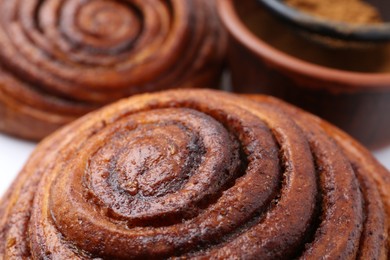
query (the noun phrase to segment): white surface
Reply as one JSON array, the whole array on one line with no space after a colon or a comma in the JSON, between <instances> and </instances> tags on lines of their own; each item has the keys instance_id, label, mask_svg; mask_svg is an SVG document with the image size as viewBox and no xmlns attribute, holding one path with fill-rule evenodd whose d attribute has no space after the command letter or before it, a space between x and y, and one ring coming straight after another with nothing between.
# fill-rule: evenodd
<instances>
[{"instance_id":1,"label":"white surface","mask_svg":"<svg viewBox=\"0 0 390 260\"><path fill-rule=\"evenodd\" d=\"M386 168L390 170L390 145L389 147L381 150L375 151L374 150L374 154L377 158Z\"/></svg>"},{"instance_id":2,"label":"white surface","mask_svg":"<svg viewBox=\"0 0 390 260\"><path fill-rule=\"evenodd\" d=\"M19 140L0 134L0 196L2 195L21 169L31 153L35 146L33 143Z\"/></svg>"},{"instance_id":3,"label":"white surface","mask_svg":"<svg viewBox=\"0 0 390 260\"><path fill-rule=\"evenodd\" d=\"M35 147L35 143L28 142L13 138L0 134L0 170L1 168L0 177L0 196L2 195L21 169L31 153ZM374 152L375 156L390 170L390 145L389 147L378 151Z\"/></svg>"}]
</instances>

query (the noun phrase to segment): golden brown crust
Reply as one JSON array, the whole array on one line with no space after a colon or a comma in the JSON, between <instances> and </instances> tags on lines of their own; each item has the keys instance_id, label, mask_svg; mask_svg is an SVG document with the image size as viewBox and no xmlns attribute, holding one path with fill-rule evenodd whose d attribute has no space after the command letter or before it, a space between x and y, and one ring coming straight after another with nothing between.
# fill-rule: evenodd
<instances>
[{"instance_id":1,"label":"golden brown crust","mask_svg":"<svg viewBox=\"0 0 390 260\"><path fill-rule=\"evenodd\" d=\"M210 90L177 90L142 95L127 99L85 116L54 134L41 143L0 203L0 256L7 258L19 257L65 259L86 259L97 257L111 259L184 257L195 258L255 258L266 259L289 258L317 259L321 257L348 259L386 259L388 251L389 191L389 172L377 163L367 151L349 137L320 119L273 98L258 96L247 98Z\"/></svg>"},{"instance_id":2,"label":"golden brown crust","mask_svg":"<svg viewBox=\"0 0 390 260\"><path fill-rule=\"evenodd\" d=\"M94 1L68 0L61 1L19 0L12 1L0 0L0 131L31 139L40 139L59 127L100 106L133 94L180 87L215 86L218 80L225 51L226 37L219 24L213 1L205 0L174 0L164 1L150 0L144 1L136 0L128 1L98 0Z\"/></svg>"}]
</instances>

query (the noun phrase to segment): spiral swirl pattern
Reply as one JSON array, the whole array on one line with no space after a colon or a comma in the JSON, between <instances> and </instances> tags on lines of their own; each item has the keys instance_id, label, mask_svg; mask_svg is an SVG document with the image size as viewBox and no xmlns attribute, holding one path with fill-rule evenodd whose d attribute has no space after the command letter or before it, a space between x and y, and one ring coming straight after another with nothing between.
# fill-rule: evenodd
<instances>
[{"instance_id":1,"label":"spiral swirl pattern","mask_svg":"<svg viewBox=\"0 0 390 260\"><path fill-rule=\"evenodd\" d=\"M387 259L389 246L388 229L390 210L390 174L367 151L345 134L319 119L273 98L258 96L246 98L210 90L177 90L133 97L92 113L64 128L41 143L0 203L0 254L4 259L23 257L35 259L83 259L100 258L115 259L176 258L289 259L293 258L312 259L326 258L333 259Z\"/></svg>"},{"instance_id":2,"label":"spiral swirl pattern","mask_svg":"<svg viewBox=\"0 0 390 260\"><path fill-rule=\"evenodd\" d=\"M20 0L11 1L0 0L0 130L23 137L33 139L40 139L55 129L100 106L133 94L170 88L194 86L215 86L218 79L225 50L225 34L221 29L215 11L214 2L207 0Z\"/></svg>"}]
</instances>

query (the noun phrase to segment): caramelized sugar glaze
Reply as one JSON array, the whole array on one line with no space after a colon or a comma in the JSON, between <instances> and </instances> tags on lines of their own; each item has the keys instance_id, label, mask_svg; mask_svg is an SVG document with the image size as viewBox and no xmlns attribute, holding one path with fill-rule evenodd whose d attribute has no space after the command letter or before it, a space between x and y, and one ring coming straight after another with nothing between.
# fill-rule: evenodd
<instances>
[{"instance_id":1,"label":"caramelized sugar glaze","mask_svg":"<svg viewBox=\"0 0 390 260\"><path fill-rule=\"evenodd\" d=\"M197 259L211 258L318 259L322 257L348 259L382 259L387 257L388 242L388 222L390 214L390 175L365 149L345 134L318 118L271 97L261 96L242 97L210 90L177 90L133 97L119 102L84 117L55 133L41 143L0 203L0 256L7 258L27 257L33 259L88 259L97 257L111 259L187 257Z\"/></svg>"},{"instance_id":2,"label":"caramelized sugar glaze","mask_svg":"<svg viewBox=\"0 0 390 260\"><path fill-rule=\"evenodd\" d=\"M170 88L193 86L215 86L218 80L225 51L225 36L220 27L213 2L208 0L137 0L125 1L103 0L86 1L82 0L18 0L12 1L0 0L0 130L18 136L35 140L40 139L57 128L96 108L113 101L133 94Z\"/></svg>"}]
</instances>

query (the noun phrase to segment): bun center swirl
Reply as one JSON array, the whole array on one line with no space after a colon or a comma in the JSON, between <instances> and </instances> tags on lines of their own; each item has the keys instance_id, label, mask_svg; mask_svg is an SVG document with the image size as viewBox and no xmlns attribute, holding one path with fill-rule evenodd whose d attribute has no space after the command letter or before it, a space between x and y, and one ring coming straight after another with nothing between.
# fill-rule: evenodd
<instances>
[{"instance_id":1,"label":"bun center swirl","mask_svg":"<svg viewBox=\"0 0 390 260\"><path fill-rule=\"evenodd\" d=\"M165 222L181 222L182 218L190 217L198 214L200 204L205 203L219 192L237 172L240 164L238 143L220 124L212 118L190 110L180 110L165 109L152 111L153 113L139 113L121 120L105 128L98 137L98 140L93 139L86 145L73 166L69 169L70 175L60 175L52 189L51 210L59 227L68 227L75 219L68 217L87 218L91 225L95 222L81 212L73 211L78 208L89 208L90 200L98 204L98 209L107 217L107 221L121 220L129 227L136 225L161 225ZM75 188L83 190L82 194L73 192ZM63 229L64 234L70 229Z\"/></svg>"},{"instance_id":2,"label":"bun center swirl","mask_svg":"<svg viewBox=\"0 0 390 260\"><path fill-rule=\"evenodd\" d=\"M133 7L124 3L104 0L85 1L85 5L81 5L80 1L72 0L64 10L64 16L63 20L65 32L67 37L80 46L87 46L93 50L103 52L104 50L108 54L120 51L130 47L132 43L136 41L140 34L143 26L140 11ZM77 17L70 20L65 17Z\"/></svg>"}]
</instances>

